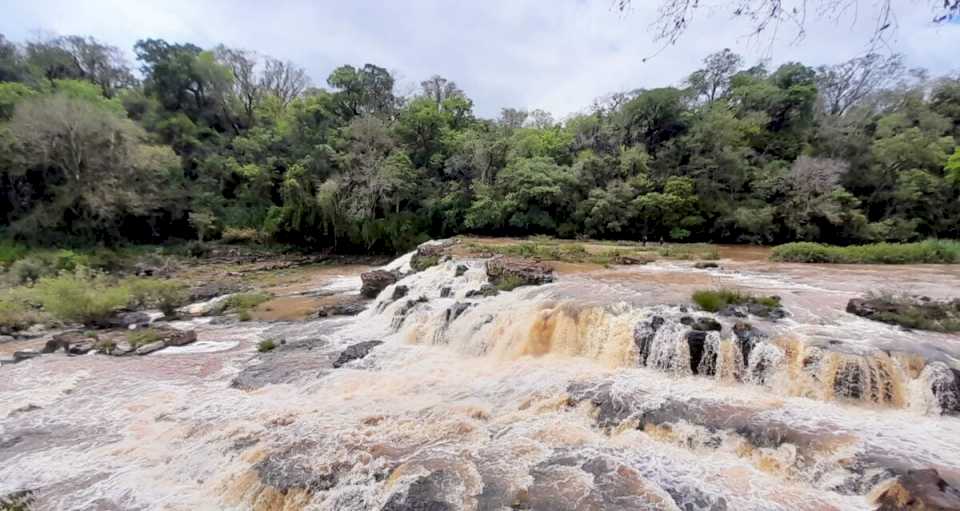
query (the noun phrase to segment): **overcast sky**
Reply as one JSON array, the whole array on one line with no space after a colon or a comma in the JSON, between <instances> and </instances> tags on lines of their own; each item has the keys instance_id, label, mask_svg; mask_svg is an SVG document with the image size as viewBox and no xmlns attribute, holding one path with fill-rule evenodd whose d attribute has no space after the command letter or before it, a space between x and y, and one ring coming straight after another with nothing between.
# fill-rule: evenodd
<instances>
[{"instance_id":1,"label":"overcast sky","mask_svg":"<svg viewBox=\"0 0 960 511\"><path fill-rule=\"evenodd\" d=\"M614 91L678 84L710 53L728 47L745 56L749 64L766 57L773 64L796 59L810 65L835 63L864 53L874 22L870 0L862 1L858 12L839 23L815 19L808 23L806 39L792 44L796 32L785 28L776 42L765 36L759 41L745 36L751 28L741 20L732 20L724 3L698 13L693 25L676 45L663 49L652 37L651 23L655 20L657 0L635 0L633 8L623 14L613 8L614 0L490 0L476 1L432 0L272 1L238 0L228 1L166 0L159 2L123 0L0 0L0 33L17 42L35 37L38 29L59 34L90 35L129 51L138 38L155 37L207 47L220 43L292 60L307 69L315 84L324 85L327 74L338 65L373 63L391 70L399 80L400 92L411 93L419 81L435 73L453 80L474 100L477 113L494 118L502 107L541 108L560 116L584 109L595 98ZM895 0L898 27L891 48L905 54L909 66L925 67L937 75L960 69L960 24L935 25L925 3Z\"/></svg>"}]
</instances>

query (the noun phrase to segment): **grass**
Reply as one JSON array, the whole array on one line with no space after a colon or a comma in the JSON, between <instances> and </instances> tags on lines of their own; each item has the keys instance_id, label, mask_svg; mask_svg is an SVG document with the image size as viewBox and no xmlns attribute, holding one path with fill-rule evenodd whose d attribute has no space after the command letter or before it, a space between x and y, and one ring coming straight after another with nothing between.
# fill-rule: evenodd
<instances>
[{"instance_id":1,"label":"grass","mask_svg":"<svg viewBox=\"0 0 960 511\"><path fill-rule=\"evenodd\" d=\"M440 258L438 255L428 256L415 256L410 260L411 267L414 271L419 272L431 267L439 263Z\"/></svg>"},{"instance_id":2,"label":"grass","mask_svg":"<svg viewBox=\"0 0 960 511\"><path fill-rule=\"evenodd\" d=\"M144 328L142 329L134 330L127 333L127 339L131 346L135 348L156 342L162 339L163 335L159 333L156 329L150 328Z\"/></svg>"},{"instance_id":3,"label":"grass","mask_svg":"<svg viewBox=\"0 0 960 511\"><path fill-rule=\"evenodd\" d=\"M130 305L134 307L158 309L167 316L173 316L179 307L186 304L188 300L187 286L180 281L149 278L130 278L125 280L120 284L128 288L130 295Z\"/></svg>"},{"instance_id":4,"label":"grass","mask_svg":"<svg viewBox=\"0 0 960 511\"><path fill-rule=\"evenodd\" d=\"M737 290L729 289L715 289L711 290L698 290L693 293L692 298L693 302L703 310L710 312L717 312L730 305L736 305L757 304L772 308L780 307L780 300L776 297L760 297Z\"/></svg>"},{"instance_id":5,"label":"grass","mask_svg":"<svg viewBox=\"0 0 960 511\"><path fill-rule=\"evenodd\" d=\"M854 264L867 264L960 263L960 241L950 240L928 240L923 242L909 243L879 243L841 247L809 242L790 243L775 247L771 255L771 260L786 262Z\"/></svg>"},{"instance_id":6,"label":"grass","mask_svg":"<svg viewBox=\"0 0 960 511\"><path fill-rule=\"evenodd\" d=\"M716 260L720 258L719 251L716 247L705 244L694 243L692 244L682 244L668 245L658 248L657 254L662 257L676 259L691 260L695 259L700 260Z\"/></svg>"},{"instance_id":7,"label":"grass","mask_svg":"<svg viewBox=\"0 0 960 511\"><path fill-rule=\"evenodd\" d=\"M694 260L715 260L721 258L718 249L708 244L693 243L643 247L634 242L589 241L584 243L568 242L541 236L532 236L529 241L511 242L501 244L493 243L480 243L466 240L461 246L472 254L495 254L517 257L574 263L588 263L606 266L617 264L628 257L641 262L649 262L655 259L654 254L666 258ZM605 247L598 251L598 247Z\"/></svg>"},{"instance_id":8,"label":"grass","mask_svg":"<svg viewBox=\"0 0 960 511\"><path fill-rule=\"evenodd\" d=\"M42 315L27 303L18 297L8 293L9 296L0 296L0 332L13 332L25 329L38 322L42 319Z\"/></svg>"},{"instance_id":9,"label":"grass","mask_svg":"<svg viewBox=\"0 0 960 511\"><path fill-rule=\"evenodd\" d=\"M510 291L519 287L525 285L525 281L521 278L515 275L507 274L502 276L496 284L496 288L501 291Z\"/></svg>"},{"instance_id":10,"label":"grass","mask_svg":"<svg viewBox=\"0 0 960 511\"><path fill-rule=\"evenodd\" d=\"M265 353L271 351L276 348L277 344L273 339L265 339L267 340L260 341L257 346L257 351L261 353Z\"/></svg>"},{"instance_id":11,"label":"grass","mask_svg":"<svg viewBox=\"0 0 960 511\"><path fill-rule=\"evenodd\" d=\"M869 319L914 329L942 332L960 332L960 301L948 302L924 301L912 296L887 292L872 292L866 298L867 302L877 311L873 314L865 317Z\"/></svg>"},{"instance_id":12,"label":"grass","mask_svg":"<svg viewBox=\"0 0 960 511\"><path fill-rule=\"evenodd\" d=\"M62 321L80 323L92 326L107 319L116 311L128 305L132 301L128 287L113 283L103 274L82 269L74 273L63 273L54 277L45 277L39 280L31 293L32 297L40 303L45 311Z\"/></svg>"},{"instance_id":13,"label":"grass","mask_svg":"<svg viewBox=\"0 0 960 511\"><path fill-rule=\"evenodd\" d=\"M242 314L247 311L248 315L250 310L272 298L270 294L263 292L250 292L246 293L240 293L230 296L224 303L224 312L236 312Z\"/></svg>"}]
</instances>

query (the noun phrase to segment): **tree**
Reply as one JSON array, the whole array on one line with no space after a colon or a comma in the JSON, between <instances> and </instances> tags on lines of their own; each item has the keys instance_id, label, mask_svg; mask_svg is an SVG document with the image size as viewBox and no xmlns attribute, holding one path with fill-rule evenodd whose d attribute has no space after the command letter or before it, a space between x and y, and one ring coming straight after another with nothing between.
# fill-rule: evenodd
<instances>
[{"instance_id":1,"label":"tree","mask_svg":"<svg viewBox=\"0 0 960 511\"><path fill-rule=\"evenodd\" d=\"M279 99L281 105L286 106L294 99L302 94L309 87L310 82L305 70L288 61L285 62L271 57L266 57L264 61L264 67L260 82L260 87L269 94Z\"/></svg>"},{"instance_id":2,"label":"tree","mask_svg":"<svg viewBox=\"0 0 960 511\"><path fill-rule=\"evenodd\" d=\"M352 66L340 66L331 73L327 81L330 86L337 90L335 97L340 115L345 119L367 114L386 116L392 115L397 103L396 99L393 93L394 79L386 69L367 63L363 68L357 69Z\"/></svg>"},{"instance_id":3,"label":"tree","mask_svg":"<svg viewBox=\"0 0 960 511\"><path fill-rule=\"evenodd\" d=\"M728 49L708 55L704 60L704 68L694 72L688 79L688 83L698 96L703 98L708 102L713 102L720 96L726 93L729 87L731 78L742 66L742 58Z\"/></svg>"},{"instance_id":4,"label":"tree","mask_svg":"<svg viewBox=\"0 0 960 511\"><path fill-rule=\"evenodd\" d=\"M17 232L28 237L43 236L46 230L66 231L88 239L111 241L124 236L117 230L126 217L142 217L163 206L176 211L175 199L178 194L174 177L180 164L170 149L146 144L144 131L133 123L89 101L69 98L61 94L27 99L17 105L10 127L21 166L20 175L44 192L38 196L52 199L38 201L26 216L18 219L14 225ZM22 199L32 200L36 195Z\"/></svg>"},{"instance_id":5,"label":"tree","mask_svg":"<svg viewBox=\"0 0 960 511\"><path fill-rule=\"evenodd\" d=\"M820 66L817 70L816 84L821 98L821 108L828 115L841 116L848 112L851 108L880 90L897 82L904 71L902 55L897 54L886 56L875 53L869 53L832 66Z\"/></svg>"},{"instance_id":6,"label":"tree","mask_svg":"<svg viewBox=\"0 0 960 511\"><path fill-rule=\"evenodd\" d=\"M421 82L422 94L426 97L431 98L441 108L444 103L447 99L464 95L463 91L459 89L455 82L451 81L438 75L435 75L427 80Z\"/></svg>"}]
</instances>

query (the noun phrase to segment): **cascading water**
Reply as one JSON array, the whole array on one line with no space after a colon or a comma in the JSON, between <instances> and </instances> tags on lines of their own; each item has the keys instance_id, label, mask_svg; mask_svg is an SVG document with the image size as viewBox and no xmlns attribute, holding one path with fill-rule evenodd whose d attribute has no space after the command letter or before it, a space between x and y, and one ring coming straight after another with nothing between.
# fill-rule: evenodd
<instances>
[{"instance_id":1,"label":"cascading water","mask_svg":"<svg viewBox=\"0 0 960 511\"><path fill-rule=\"evenodd\" d=\"M829 289L830 278L805 276L801 270L750 268L705 272L675 263L561 276L557 283L490 295L483 261L454 259L406 276L385 290L357 317L287 323L203 324L198 320L173 326L197 329L203 348L134 359L45 357L0 370L0 495L30 489L40 509L470 509L706 509L710 510L827 509L874 509L873 499L903 482L910 470L933 469L953 487L960 473L957 364L960 338L902 332L819 310L819 301L841 301L850 291ZM782 294L792 317L775 323L748 317L755 330L721 317L722 329L695 331L690 324L702 315L670 297L690 294L686 284L671 284L671 275L695 274ZM265 338L284 340L274 353L254 355L255 343ZM332 366L351 347L365 345L367 356ZM410 253L387 267L408 274ZM360 279L332 282L337 289L355 291Z\"/></svg>"}]
</instances>

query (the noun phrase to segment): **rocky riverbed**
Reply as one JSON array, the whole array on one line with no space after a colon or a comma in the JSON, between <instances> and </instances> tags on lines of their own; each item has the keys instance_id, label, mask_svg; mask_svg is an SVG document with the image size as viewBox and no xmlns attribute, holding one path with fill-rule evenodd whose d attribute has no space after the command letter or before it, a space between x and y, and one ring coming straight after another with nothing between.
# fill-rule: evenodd
<instances>
[{"instance_id":1,"label":"rocky riverbed","mask_svg":"<svg viewBox=\"0 0 960 511\"><path fill-rule=\"evenodd\" d=\"M946 304L960 285L960 273L948 266L842 267L767 263L754 252L722 249L719 262L661 261L560 270L549 261L463 254L455 245L431 243L378 269L351 265L295 274L267 283L278 292L247 321L231 316L204 316L214 292L177 320L148 317L151 342L129 347L129 325L97 333L36 331L17 341L17 351L37 351L0 369L0 502L20 503L30 509L335 509L339 510L646 509L766 510L771 509L960 509L960 335L899 328L846 312L846 303L880 287L903 287ZM734 306L713 314L699 309L688 299L695 289L722 287L780 297L775 307ZM274 314L284 298L306 297L293 317ZM138 356L137 350L152 343L159 347Z\"/></svg>"}]
</instances>

